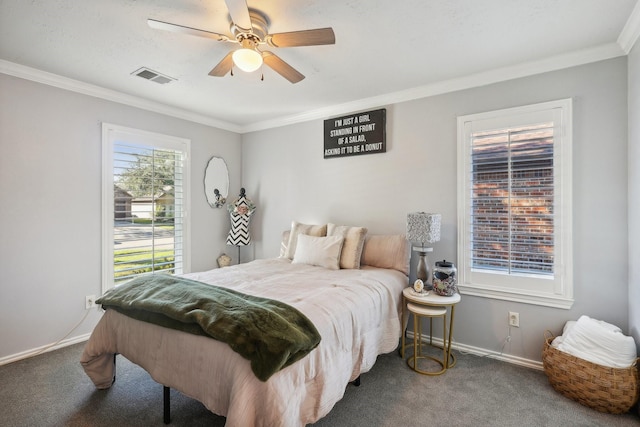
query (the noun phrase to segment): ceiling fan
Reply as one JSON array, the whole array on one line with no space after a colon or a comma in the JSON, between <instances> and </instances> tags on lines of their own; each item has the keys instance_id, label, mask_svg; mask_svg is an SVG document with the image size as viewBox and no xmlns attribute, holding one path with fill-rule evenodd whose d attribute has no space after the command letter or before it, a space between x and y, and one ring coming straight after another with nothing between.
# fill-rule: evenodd
<instances>
[{"instance_id":1,"label":"ceiling fan","mask_svg":"<svg viewBox=\"0 0 640 427\"><path fill-rule=\"evenodd\" d=\"M273 47L291 47L335 44L335 37L332 27L271 34L268 33L269 20L266 15L259 11L248 8L246 0L225 0L231 20L230 29L232 36L165 22L152 19L148 19L148 25L153 28L208 38L224 42L238 43L241 47L231 51L209 72L209 76L224 77L229 71L233 75L233 65L247 72L252 72L260 68L264 63L290 82L295 84L306 77L272 52L261 49L266 45Z\"/></svg>"}]
</instances>

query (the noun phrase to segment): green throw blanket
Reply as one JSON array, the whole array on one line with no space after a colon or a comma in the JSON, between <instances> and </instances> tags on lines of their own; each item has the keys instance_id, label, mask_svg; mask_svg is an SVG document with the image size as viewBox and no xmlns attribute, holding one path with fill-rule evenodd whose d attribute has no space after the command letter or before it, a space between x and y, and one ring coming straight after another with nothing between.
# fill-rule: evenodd
<instances>
[{"instance_id":1,"label":"green throw blanket","mask_svg":"<svg viewBox=\"0 0 640 427\"><path fill-rule=\"evenodd\" d=\"M96 301L105 309L111 308L135 319L199 335L205 335L229 344L232 349L250 361L253 372L262 381L266 381L271 375L305 356L319 344L321 337L312 322L295 308L278 301L243 294L236 291L170 275L161 274L141 276L110 290Z\"/></svg>"}]
</instances>

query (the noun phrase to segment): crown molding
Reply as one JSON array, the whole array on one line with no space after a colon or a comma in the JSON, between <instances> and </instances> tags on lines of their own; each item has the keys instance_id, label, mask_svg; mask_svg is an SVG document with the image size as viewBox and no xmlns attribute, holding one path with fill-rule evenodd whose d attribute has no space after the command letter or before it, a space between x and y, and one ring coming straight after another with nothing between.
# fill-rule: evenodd
<instances>
[{"instance_id":1,"label":"crown molding","mask_svg":"<svg viewBox=\"0 0 640 427\"><path fill-rule=\"evenodd\" d=\"M0 72L22 78L103 99L182 119L241 134L296 124L378 107L496 83L519 78L572 67L626 55L625 49L617 41L608 44L555 56L544 59L496 69L459 78L447 80L400 91L340 104L296 114L246 125L238 125L144 99L17 64L0 59ZM640 9L637 5L623 32L634 25L629 24L634 16L640 18Z\"/></svg>"},{"instance_id":2,"label":"crown molding","mask_svg":"<svg viewBox=\"0 0 640 427\"><path fill-rule=\"evenodd\" d=\"M188 111L120 92L54 74L0 59L0 73L9 75L94 97L157 113L237 133L241 133L242 129L240 126Z\"/></svg>"},{"instance_id":3,"label":"crown molding","mask_svg":"<svg viewBox=\"0 0 640 427\"><path fill-rule=\"evenodd\" d=\"M439 82L405 90L341 104L293 115L243 126L241 133L245 133L269 129L317 119L323 119L353 112L442 94L491 84L514 79L572 67L626 55L619 44L614 42L592 48L554 56L540 60L496 69L459 78Z\"/></svg>"},{"instance_id":4,"label":"crown molding","mask_svg":"<svg viewBox=\"0 0 640 427\"><path fill-rule=\"evenodd\" d=\"M617 42L625 53L627 55L629 54L640 36L640 1L638 1L635 6L631 14L619 36Z\"/></svg>"}]
</instances>

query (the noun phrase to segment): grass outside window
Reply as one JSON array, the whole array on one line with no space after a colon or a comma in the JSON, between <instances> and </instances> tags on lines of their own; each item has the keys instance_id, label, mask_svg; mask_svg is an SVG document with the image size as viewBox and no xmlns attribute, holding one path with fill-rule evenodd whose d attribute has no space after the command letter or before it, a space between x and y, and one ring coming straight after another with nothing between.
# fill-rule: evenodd
<instances>
[{"instance_id":1,"label":"grass outside window","mask_svg":"<svg viewBox=\"0 0 640 427\"><path fill-rule=\"evenodd\" d=\"M149 273L153 271L166 270L173 272L175 267L174 262L175 257L174 250L159 251L155 251L155 257L150 259L151 253L134 249L114 250L114 276L116 282L121 282L130 278L138 274Z\"/></svg>"}]
</instances>

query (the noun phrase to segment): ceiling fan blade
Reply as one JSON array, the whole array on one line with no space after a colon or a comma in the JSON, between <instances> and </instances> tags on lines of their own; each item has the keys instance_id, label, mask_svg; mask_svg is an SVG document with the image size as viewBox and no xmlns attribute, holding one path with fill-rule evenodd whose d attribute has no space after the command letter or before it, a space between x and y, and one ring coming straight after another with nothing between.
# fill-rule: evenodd
<instances>
[{"instance_id":1,"label":"ceiling fan blade","mask_svg":"<svg viewBox=\"0 0 640 427\"><path fill-rule=\"evenodd\" d=\"M269 45L276 47L288 47L305 46L322 45L335 44L335 35L331 27L325 28L279 33L268 35L266 40Z\"/></svg>"},{"instance_id":2,"label":"ceiling fan blade","mask_svg":"<svg viewBox=\"0 0 640 427\"><path fill-rule=\"evenodd\" d=\"M279 74L289 81L294 84L304 79L306 77L300 73L276 55L270 52L266 51L262 53L264 63L270 67Z\"/></svg>"},{"instance_id":3,"label":"ceiling fan blade","mask_svg":"<svg viewBox=\"0 0 640 427\"><path fill-rule=\"evenodd\" d=\"M223 77L231 70L233 65L233 61L232 57L233 51L231 51L208 73L210 76L219 77Z\"/></svg>"},{"instance_id":4,"label":"ceiling fan blade","mask_svg":"<svg viewBox=\"0 0 640 427\"><path fill-rule=\"evenodd\" d=\"M246 0L225 0L232 22L238 27L249 32L252 28L252 24Z\"/></svg>"},{"instance_id":5,"label":"ceiling fan blade","mask_svg":"<svg viewBox=\"0 0 640 427\"><path fill-rule=\"evenodd\" d=\"M192 35L202 37L213 39L219 41L229 41L230 39L225 35L180 25L165 22L152 19L148 19L148 25L153 28L163 30L179 33Z\"/></svg>"}]
</instances>

